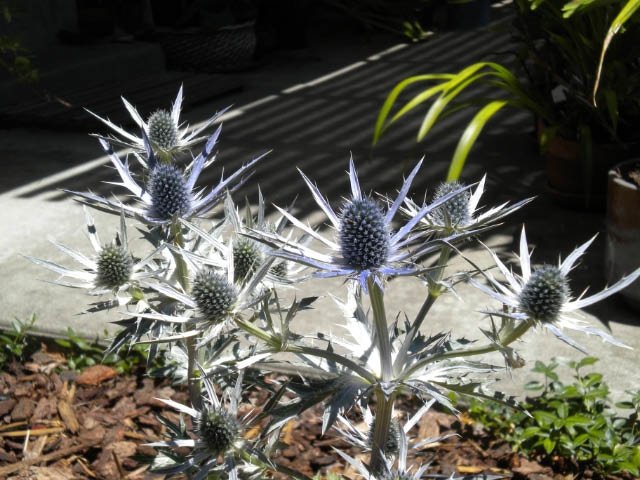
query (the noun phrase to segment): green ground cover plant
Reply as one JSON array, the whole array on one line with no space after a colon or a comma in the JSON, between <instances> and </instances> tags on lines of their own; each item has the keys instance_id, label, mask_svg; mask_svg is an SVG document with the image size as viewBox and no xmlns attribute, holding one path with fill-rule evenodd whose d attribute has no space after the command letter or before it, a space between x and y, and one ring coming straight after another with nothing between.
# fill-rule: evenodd
<instances>
[{"instance_id":1,"label":"green ground cover plant","mask_svg":"<svg viewBox=\"0 0 640 480\"><path fill-rule=\"evenodd\" d=\"M27 320L14 319L12 322L10 330L0 331L0 369L4 368L6 364L16 361L20 362L24 360L34 344L34 338L28 335L33 331L33 326L36 320L35 313Z\"/></svg>"},{"instance_id":2,"label":"green ground cover plant","mask_svg":"<svg viewBox=\"0 0 640 480\"><path fill-rule=\"evenodd\" d=\"M5 330L0 330L0 369L4 369L8 365L14 362L22 363L29 360L30 356L44 346L49 351L58 351L65 357L64 369L69 370L81 371L90 366L101 364L112 367L117 372L124 375L131 374L134 368L147 365L149 345L133 345L127 351L105 354L105 345L97 336L93 341L88 341L69 327L65 337L59 338L46 337L38 334L36 323L36 315L32 314L27 320L16 319L12 323L11 329ZM171 368L172 366L164 363L164 357L160 356L155 358L152 364L148 365L152 372L156 370ZM105 338L109 335L105 331Z\"/></svg>"},{"instance_id":3,"label":"green ground cover plant","mask_svg":"<svg viewBox=\"0 0 640 480\"><path fill-rule=\"evenodd\" d=\"M584 371L599 360L593 357L585 357L579 361L554 358L548 365L538 360L533 371L541 374L543 380L530 382L526 387L532 394L522 406L531 414L506 408L494 402L481 403L473 401L469 408L469 415L495 436L505 439L515 450L529 456L539 456L550 464L558 457L573 461L578 471L591 470L601 474L628 472L635 476L640 475L640 424L639 420L640 404L640 391L628 392L628 400L613 404L609 397L609 389L601 373ZM573 382L564 384L556 369L563 364L573 370Z\"/></svg>"}]
</instances>

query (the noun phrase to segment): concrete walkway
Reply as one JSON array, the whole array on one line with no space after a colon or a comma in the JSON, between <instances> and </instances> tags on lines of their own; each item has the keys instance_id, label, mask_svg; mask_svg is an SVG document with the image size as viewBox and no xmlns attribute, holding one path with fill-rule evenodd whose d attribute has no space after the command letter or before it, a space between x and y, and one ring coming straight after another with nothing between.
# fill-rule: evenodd
<instances>
[{"instance_id":1,"label":"concrete walkway","mask_svg":"<svg viewBox=\"0 0 640 480\"><path fill-rule=\"evenodd\" d=\"M268 202L286 206L298 193L297 215L317 223L323 220L296 170L297 166L318 183L325 196L336 201L349 192L345 170L352 151L363 188L393 195L409 168L424 155L425 164L411 191L419 199L443 178L450 158L467 116L458 114L441 123L423 144L414 143L421 112L392 127L378 147L371 151L371 136L376 116L388 92L398 82L411 74L454 71L471 62L488 59L509 63L508 40L502 33L476 32L444 32L427 42L415 45L397 44L397 40L377 36L365 42L358 38L326 37L303 52L278 53L267 65L242 74L245 90L197 107L186 116L192 125L231 103L235 108L226 116L219 148L219 164L231 171L250 158L266 150L273 150L255 174ZM86 190L108 193L112 187L101 182L115 179L96 141L85 134L31 129L0 130L0 154L6 176L0 196L0 221L4 228L0 241L0 269L2 277L0 326L36 312L38 329L47 334L60 335L69 327L90 338L115 329L108 322L120 317L117 311L81 315L90 298L80 292L42 282L56 277L23 258L24 254L65 263L70 260L47 242L48 237L88 253L90 246L85 237L82 208L59 189ZM602 213L569 211L553 205L546 192L544 172L531 135L532 120L529 116L511 109L484 131L468 162L463 177L472 182L488 172L486 205L538 195L537 200L484 239L504 256L515 250L522 223L526 222L530 243L536 248L534 262L552 262L605 228ZM604 372L616 398L638 385L639 316L614 297L585 312L587 320L634 347L635 351L617 348L577 333L572 335L602 361L597 368ZM487 305L488 299L469 286L459 288L462 302L449 295L438 301L423 329L428 333L452 329L454 337L481 339L480 326L487 327L486 319L474 311ZM581 357L579 353L546 333L528 334L519 351L530 363L498 387L519 395L536 358L547 362L553 356ZM604 286L602 234L574 272L572 290L579 293L587 284L598 290ZM389 317L402 309L410 316L418 310L425 291L417 280L392 281L387 293ZM329 298L322 299L315 310L301 315L295 328L302 332L321 325L328 328L340 314ZM300 296L329 292L341 295L342 282L325 280L302 285ZM98 228L106 239L113 234L116 223L107 215L95 214ZM214 168L200 178L200 186L216 181L221 170ZM236 199L256 197L255 183L238 192ZM486 263L481 251L471 256Z\"/></svg>"}]
</instances>

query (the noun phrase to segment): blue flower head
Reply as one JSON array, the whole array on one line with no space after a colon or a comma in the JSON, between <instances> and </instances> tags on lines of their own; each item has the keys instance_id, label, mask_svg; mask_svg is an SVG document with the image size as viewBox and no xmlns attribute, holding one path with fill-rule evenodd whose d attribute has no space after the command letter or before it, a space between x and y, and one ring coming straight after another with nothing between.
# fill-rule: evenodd
<instances>
[{"instance_id":1,"label":"blue flower head","mask_svg":"<svg viewBox=\"0 0 640 480\"><path fill-rule=\"evenodd\" d=\"M149 193L151 197L151 210L159 219L169 220L176 214L183 216L191 212L193 200L191 192L182 173L176 166L169 164L156 164L151 173L147 185Z\"/></svg>"},{"instance_id":2,"label":"blue flower head","mask_svg":"<svg viewBox=\"0 0 640 480\"><path fill-rule=\"evenodd\" d=\"M341 212L340 217L339 242L342 254L347 264L355 268L364 269L374 269L383 265L387 258L390 248L390 235L389 226L386 222L381 208L372 199L364 198L346 202Z\"/></svg>"}]
</instances>

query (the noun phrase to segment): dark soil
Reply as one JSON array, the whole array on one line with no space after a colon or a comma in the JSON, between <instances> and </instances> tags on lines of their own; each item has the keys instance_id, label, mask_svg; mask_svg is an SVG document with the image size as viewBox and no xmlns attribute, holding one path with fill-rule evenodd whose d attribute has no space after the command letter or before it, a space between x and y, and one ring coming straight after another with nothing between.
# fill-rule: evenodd
<instances>
[{"instance_id":1,"label":"dark soil","mask_svg":"<svg viewBox=\"0 0 640 480\"><path fill-rule=\"evenodd\" d=\"M146 462L156 451L144 444L162 439L163 427L156 417L157 413L173 421L178 421L178 414L156 398L169 398L181 403L187 403L186 391L171 386L168 381L156 381L142 376L142 368L138 375L121 376L109 367L100 365L86 369L83 373L64 371L65 359L59 354L40 352L33 356L33 362L14 364L0 374L0 479L74 480L79 479L121 479L136 480L169 478L148 472ZM460 434L444 441L426 446L416 454L416 462L431 462L429 473L467 475L489 474L522 479L554 479L597 478L589 471L576 472L576 466L561 459L549 466L513 453L508 445L496 439L462 414L460 418L433 410L426 414L411 434L423 439L454 433ZM278 453L275 462L308 474L335 472L353 478L358 477L352 469L346 469L332 447L337 447L357 458L366 460L362 453L351 448L332 432L321 437L321 411L307 411L283 429L282 440L289 446Z\"/></svg>"}]
</instances>

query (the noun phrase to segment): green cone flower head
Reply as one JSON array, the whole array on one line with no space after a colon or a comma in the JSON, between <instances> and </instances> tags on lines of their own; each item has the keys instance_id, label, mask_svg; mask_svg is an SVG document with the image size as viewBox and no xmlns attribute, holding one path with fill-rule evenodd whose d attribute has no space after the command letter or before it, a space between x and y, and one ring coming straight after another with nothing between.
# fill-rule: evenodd
<instances>
[{"instance_id":1,"label":"green cone flower head","mask_svg":"<svg viewBox=\"0 0 640 480\"><path fill-rule=\"evenodd\" d=\"M101 286L116 289L129 281L133 270L133 261L131 256L127 250L121 246L117 245L106 245L98 252L97 263L97 283Z\"/></svg>"},{"instance_id":2,"label":"green cone flower head","mask_svg":"<svg viewBox=\"0 0 640 480\"><path fill-rule=\"evenodd\" d=\"M163 150L170 150L178 144L179 138L179 134L177 125L174 122L171 115L168 111L160 109L151 114L147 122L148 126L148 132L149 140L156 146Z\"/></svg>"},{"instance_id":3,"label":"green cone flower head","mask_svg":"<svg viewBox=\"0 0 640 480\"><path fill-rule=\"evenodd\" d=\"M531 315L531 317L541 321L552 322L557 319L561 309L567 300L570 292L567 280L559 268L549 265L545 265L534 271L520 293L519 301L521 310Z\"/></svg>"},{"instance_id":4,"label":"green cone flower head","mask_svg":"<svg viewBox=\"0 0 640 480\"><path fill-rule=\"evenodd\" d=\"M233 245L234 281L238 282L243 282L250 279L262 262L262 254L261 250L256 242L252 240L244 238L239 238Z\"/></svg>"},{"instance_id":5,"label":"green cone flower head","mask_svg":"<svg viewBox=\"0 0 640 480\"><path fill-rule=\"evenodd\" d=\"M191 211L192 207L192 196L190 190L184 177L180 170L175 166L167 164L159 164L154 167L151 173L148 183L148 189L151 196L151 203L154 213L160 218L164 220L170 219L174 214L185 215Z\"/></svg>"},{"instance_id":6,"label":"green cone flower head","mask_svg":"<svg viewBox=\"0 0 640 480\"><path fill-rule=\"evenodd\" d=\"M224 411L213 408L211 409L202 411L196 420L195 431L198 439L209 452L215 455L219 455L223 454L231 448L239 433L239 426L237 421Z\"/></svg>"},{"instance_id":7,"label":"green cone flower head","mask_svg":"<svg viewBox=\"0 0 640 480\"><path fill-rule=\"evenodd\" d=\"M433 212L432 217L441 225L466 225L472 221L472 214L470 206L471 194L469 190L465 190L447 201ZM433 200L435 201L459 189L464 188L465 184L456 181L452 182L441 183L437 188Z\"/></svg>"},{"instance_id":8,"label":"green cone flower head","mask_svg":"<svg viewBox=\"0 0 640 480\"><path fill-rule=\"evenodd\" d=\"M390 233L381 208L371 199L365 198L349 200L342 209L340 216L339 242L343 257L349 266L359 269L374 269L383 265L387 258L390 248Z\"/></svg>"},{"instance_id":9,"label":"green cone flower head","mask_svg":"<svg viewBox=\"0 0 640 480\"><path fill-rule=\"evenodd\" d=\"M192 294L198 308L207 321L218 323L224 319L227 314L231 311L238 297L238 292L236 287L228 282L225 275L219 274L210 269L203 269L197 273L193 281Z\"/></svg>"}]
</instances>

